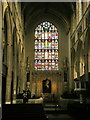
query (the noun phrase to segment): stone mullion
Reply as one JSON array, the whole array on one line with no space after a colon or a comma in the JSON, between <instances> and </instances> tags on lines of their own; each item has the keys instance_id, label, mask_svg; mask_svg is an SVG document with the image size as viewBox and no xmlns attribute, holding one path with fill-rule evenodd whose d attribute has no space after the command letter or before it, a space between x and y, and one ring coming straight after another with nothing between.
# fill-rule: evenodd
<instances>
[{"instance_id":1,"label":"stone mullion","mask_svg":"<svg viewBox=\"0 0 90 120\"><path fill-rule=\"evenodd\" d=\"M18 81L18 87L17 90L18 88L18 93L16 94L19 94L20 90L20 55L19 44L18 46L18 51L17 49L18 55L18 64L17 69Z\"/></svg>"}]
</instances>

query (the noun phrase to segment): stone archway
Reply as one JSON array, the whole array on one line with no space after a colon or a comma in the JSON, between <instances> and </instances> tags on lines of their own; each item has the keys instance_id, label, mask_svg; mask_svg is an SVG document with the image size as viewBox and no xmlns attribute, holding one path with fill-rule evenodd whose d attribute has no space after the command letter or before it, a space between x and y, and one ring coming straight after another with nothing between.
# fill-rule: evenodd
<instances>
[{"instance_id":1,"label":"stone archway","mask_svg":"<svg viewBox=\"0 0 90 120\"><path fill-rule=\"evenodd\" d=\"M86 79L88 82L88 72L90 72L90 39L89 41L90 37L90 27L89 27L86 32L85 38L84 47L85 59L84 57L85 65L85 73Z\"/></svg>"},{"instance_id":2,"label":"stone archway","mask_svg":"<svg viewBox=\"0 0 90 120\"><path fill-rule=\"evenodd\" d=\"M6 57L8 58L5 58L7 62L7 72L6 85L6 95L4 96L6 96L5 100L6 98L5 102L6 104L10 104L11 102L11 88L12 74L12 36L11 25L10 12L9 8L7 7L5 11L5 13L6 19L5 17L7 24L7 37L6 35L7 42L6 53Z\"/></svg>"},{"instance_id":3,"label":"stone archway","mask_svg":"<svg viewBox=\"0 0 90 120\"><path fill-rule=\"evenodd\" d=\"M5 102L6 96L6 85L7 71L7 51L8 53L7 49L8 45L7 34L7 28L8 24L7 17L7 8L4 15L4 26L3 31L4 29L3 34L4 34L3 45L3 49L2 53L3 51L2 56L3 54L2 59L2 65L3 63L2 68L2 104L6 103Z\"/></svg>"}]
</instances>

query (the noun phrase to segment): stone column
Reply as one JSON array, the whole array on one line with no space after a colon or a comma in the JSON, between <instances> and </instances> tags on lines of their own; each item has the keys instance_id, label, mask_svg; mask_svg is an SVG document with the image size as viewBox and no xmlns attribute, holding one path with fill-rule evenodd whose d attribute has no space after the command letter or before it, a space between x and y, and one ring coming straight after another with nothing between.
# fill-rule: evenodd
<instances>
[{"instance_id":1,"label":"stone column","mask_svg":"<svg viewBox=\"0 0 90 120\"><path fill-rule=\"evenodd\" d=\"M57 81L57 94L59 98L60 96L60 83L59 72L56 73L57 79L56 77Z\"/></svg>"},{"instance_id":2,"label":"stone column","mask_svg":"<svg viewBox=\"0 0 90 120\"><path fill-rule=\"evenodd\" d=\"M79 17L78 15L79 19L78 20L80 21L82 17L82 7L81 0L79 0L78 7L78 11L79 15L78 13Z\"/></svg>"},{"instance_id":3,"label":"stone column","mask_svg":"<svg viewBox=\"0 0 90 120\"><path fill-rule=\"evenodd\" d=\"M26 68L25 63L26 65L25 58L25 50L23 46L23 53L22 51L23 60L22 64L23 70L22 68L23 80L23 91L25 89L26 77ZM24 42L23 43L24 45Z\"/></svg>"},{"instance_id":4,"label":"stone column","mask_svg":"<svg viewBox=\"0 0 90 120\"><path fill-rule=\"evenodd\" d=\"M82 17L82 7L81 0L78 0L76 3L76 18L77 24L78 24Z\"/></svg>"},{"instance_id":5,"label":"stone column","mask_svg":"<svg viewBox=\"0 0 90 120\"><path fill-rule=\"evenodd\" d=\"M25 89L25 84L26 84L26 67L25 67L25 60L23 61L23 90ZM25 58L24 58L25 59Z\"/></svg>"},{"instance_id":6,"label":"stone column","mask_svg":"<svg viewBox=\"0 0 90 120\"><path fill-rule=\"evenodd\" d=\"M19 82L20 93L22 93L22 61L20 60L20 64L19 64L19 80L21 81ZM20 57L20 58L22 58ZM20 53L21 54L21 53ZM21 55L20 56L21 56Z\"/></svg>"},{"instance_id":7,"label":"stone column","mask_svg":"<svg viewBox=\"0 0 90 120\"><path fill-rule=\"evenodd\" d=\"M18 89L17 87L18 91L17 93L18 95L21 91L20 90L21 76L21 60L22 58L21 57L20 44L19 42L18 47L18 51L17 49L18 57L18 67L17 65L18 69L17 68L18 74L17 72L18 76Z\"/></svg>"},{"instance_id":8,"label":"stone column","mask_svg":"<svg viewBox=\"0 0 90 120\"><path fill-rule=\"evenodd\" d=\"M77 66L77 77L79 80L80 74L80 62L79 57L78 55Z\"/></svg>"},{"instance_id":9,"label":"stone column","mask_svg":"<svg viewBox=\"0 0 90 120\"><path fill-rule=\"evenodd\" d=\"M78 11L79 7L79 2L76 2L76 25L77 25L79 20L78 19L79 15Z\"/></svg>"},{"instance_id":10,"label":"stone column","mask_svg":"<svg viewBox=\"0 0 90 120\"><path fill-rule=\"evenodd\" d=\"M15 53L14 53L14 82L13 82L13 102L14 104L16 103L16 85L17 85L17 47L16 47L16 41L15 41L14 45L15 44ZM15 39L16 40L16 39Z\"/></svg>"},{"instance_id":11,"label":"stone column","mask_svg":"<svg viewBox=\"0 0 90 120\"><path fill-rule=\"evenodd\" d=\"M86 52L84 59L85 57L85 78L87 82L88 80L88 54Z\"/></svg>"},{"instance_id":12,"label":"stone column","mask_svg":"<svg viewBox=\"0 0 90 120\"><path fill-rule=\"evenodd\" d=\"M89 45L88 50L88 72L90 72L90 42L87 44ZM89 38L88 37L88 39L89 39Z\"/></svg>"},{"instance_id":13,"label":"stone column","mask_svg":"<svg viewBox=\"0 0 90 120\"><path fill-rule=\"evenodd\" d=\"M2 52L0 52L0 110L1 108L1 101L2 95L1 97L2 85ZM0 51L2 51L1 45L2 39L2 3L0 1ZM1 114L0 116L1 119ZM0 112L1 113L1 109Z\"/></svg>"},{"instance_id":14,"label":"stone column","mask_svg":"<svg viewBox=\"0 0 90 120\"><path fill-rule=\"evenodd\" d=\"M7 23L8 21L7 26L7 39L8 43L7 50L7 57L8 55L7 59L7 63L8 69L7 73L6 86L6 104L10 104L11 102L11 88L12 74L12 39L11 26L10 22L9 11L7 11L7 17L6 15L7 19Z\"/></svg>"},{"instance_id":15,"label":"stone column","mask_svg":"<svg viewBox=\"0 0 90 120\"><path fill-rule=\"evenodd\" d=\"M21 75L20 88L20 93L24 92L23 91L23 85L25 80L24 79L24 69L25 69L24 65L24 61L22 61L21 64Z\"/></svg>"},{"instance_id":16,"label":"stone column","mask_svg":"<svg viewBox=\"0 0 90 120\"><path fill-rule=\"evenodd\" d=\"M86 9L86 2L83 2L83 13L85 13ZM87 0L83 0L85 1Z\"/></svg>"},{"instance_id":17,"label":"stone column","mask_svg":"<svg viewBox=\"0 0 90 120\"><path fill-rule=\"evenodd\" d=\"M76 21L75 16L75 12L73 11L74 12L71 19L72 23L71 24L72 29L71 30L71 35L74 31L76 26L76 22L75 19Z\"/></svg>"},{"instance_id":18,"label":"stone column","mask_svg":"<svg viewBox=\"0 0 90 120\"><path fill-rule=\"evenodd\" d=\"M72 85L72 89L74 86L74 65L75 64L71 65L71 75Z\"/></svg>"},{"instance_id":19,"label":"stone column","mask_svg":"<svg viewBox=\"0 0 90 120\"><path fill-rule=\"evenodd\" d=\"M70 92L72 88L72 84L73 80L72 82L73 79L71 79L71 44L70 33L69 31L68 38L68 47L69 45L68 49L68 53L69 63L68 68L69 72L67 73L69 73L69 77L67 78L69 78L68 83L69 81L69 90Z\"/></svg>"}]
</instances>

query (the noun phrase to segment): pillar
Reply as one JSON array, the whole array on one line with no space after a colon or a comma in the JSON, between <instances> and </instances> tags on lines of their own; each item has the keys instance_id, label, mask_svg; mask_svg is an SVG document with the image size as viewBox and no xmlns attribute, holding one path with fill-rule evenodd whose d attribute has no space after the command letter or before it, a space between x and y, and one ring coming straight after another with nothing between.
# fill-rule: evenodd
<instances>
[{"instance_id":1,"label":"pillar","mask_svg":"<svg viewBox=\"0 0 90 120\"><path fill-rule=\"evenodd\" d=\"M6 104L10 104L11 102L11 88L12 74L12 36L10 23L9 10L7 12L7 22L8 20L7 26L8 24L7 29L7 39L8 43L7 50L7 57L8 55L7 59L7 63L8 69L7 73L6 86Z\"/></svg>"},{"instance_id":2,"label":"pillar","mask_svg":"<svg viewBox=\"0 0 90 120\"><path fill-rule=\"evenodd\" d=\"M13 89L13 104L17 103L16 102L16 91L17 79L17 47L16 42L17 40L15 38L14 45L15 43L15 47L14 60L14 76ZM15 37L15 36L14 35L14 37Z\"/></svg>"},{"instance_id":3,"label":"pillar","mask_svg":"<svg viewBox=\"0 0 90 120\"><path fill-rule=\"evenodd\" d=\"M78 21L80 21L78 19L79 15L78 11L79 7L79 2L76 2L76 25L78 25Z\"/></svg>"},{"instance_id":4,"label":"pillar","mask_svg":"<svg viewBox=\"0 0 90 120\"><path fill-rule=\"evenodd\" d=\"M69 58L68 56L69 60L69 67L68 65L69 69L69 73L68 71L69 75L69 78L68 76L69 80L69 92L70 92L72 88L72 84L73 80L71 76L71 44L70 33L69 31L68 38L69 39L68 42L69 40L68 44L69 48L68 46L68 54Z\"/></svg>"},{"instance_id":5,"label":"pillar","mask_svg":"<svg viewBox=\"0 0 90 120\"><path fill-rule=\"evenodd\" d=\"M2 85L2 52L0 52L0 114L1 112L1 101L2 95L1 97ZM2 51L1 45L2 39L2 3L0 1L0 51ZM0 117L1 119L1 114Z\"/></svg>"},{"instance_id":6,"label":"pillar","mask_svg":"<svg viewBox=\"0 0 90 120\"><path fill-rule=\"evenodd\" d=\"M23 86L25 80L24 79L25 74L24 73L24 69L25 69L24 65L24 61L22 61L21 64L21 75L20 88L20 92L22 93L24 89Z\"/></svg>"},{"instance_id":7,"label":"pillar","mask_svg":"<svg viewBox=\"0 0 90 120\"><path fill-rule=\"evenodd\" d=\"M87 82L88 80L88 56L86 52L85 57L85 78Z\"/></svg>"},{"instance_id":8,"label":"pillar","mask_svg":"<svg viewBox=\"0 0 90 120\"><path fill-rule=\"evenodd\" d=\"M79 20L78 18L79 22L80 21L82 17L82 7L81 0L79 0L78 9Z\"/></svg>"}]
</instances>

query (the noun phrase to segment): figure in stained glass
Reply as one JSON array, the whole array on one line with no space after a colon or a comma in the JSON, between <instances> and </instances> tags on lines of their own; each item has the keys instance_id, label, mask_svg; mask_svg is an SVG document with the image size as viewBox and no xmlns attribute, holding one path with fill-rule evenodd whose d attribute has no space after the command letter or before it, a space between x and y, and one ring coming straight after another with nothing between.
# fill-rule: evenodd
<instances>
[{"instance_id":1,"label":"figure in stained glass","mask_svg":"<svg viewBox=\"0 0 90 120\"><path fill-rule=\"evenodd\" d=\"M34 69L37 70L58 70L58 32L56 27L51 23L47 21L46 21L42 23L36 27L35 32L35 51L34 56L35 54L34 59Z\"/></svg>"}]
</instances>

